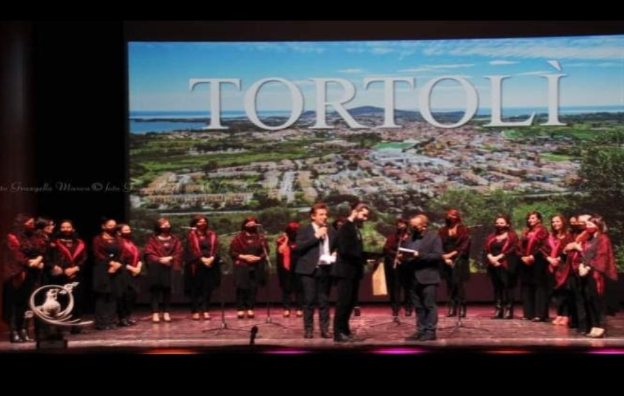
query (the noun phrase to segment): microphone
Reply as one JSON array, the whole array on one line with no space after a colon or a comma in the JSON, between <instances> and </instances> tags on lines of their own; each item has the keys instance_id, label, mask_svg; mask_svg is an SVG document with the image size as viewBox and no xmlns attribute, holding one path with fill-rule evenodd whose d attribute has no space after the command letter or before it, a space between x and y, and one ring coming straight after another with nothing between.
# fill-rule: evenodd
<instances>
[{"instance_id":1,"label":"microphone","mask_svg":"<svg viewBox=\"0 0 624 396\"><path fill-rule=\"evenodd\" d=\"M250 332L250 345L255 345L255 339L258 332L258 328L257 326L253 326Z\"/></svg>"},{"instance_id":2,"label":"microphone","mask_svg":"<svg viewBox=\"0 0 624 396\"><path fill-rule=\"evenodd\" d=\"M320 224L319 229L324 228L328 228L328 227L327 223L325 223L321 225ZM321 239L325 239L325 236L322 236Z\"/></svg>"}]
</instances>

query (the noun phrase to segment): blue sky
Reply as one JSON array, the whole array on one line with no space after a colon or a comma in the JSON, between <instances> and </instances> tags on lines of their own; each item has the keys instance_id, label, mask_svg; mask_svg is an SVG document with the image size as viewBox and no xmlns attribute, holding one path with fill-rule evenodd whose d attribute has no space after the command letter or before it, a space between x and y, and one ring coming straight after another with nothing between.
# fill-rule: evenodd
<instances>
[{"instance_id":1,"label":"blue sky","mask_svg":"<svg viewBox=\"0 0 624 396\"><path fill-rule=\"evenodd\" d=\"M315 97L314 85L308 78L343 78L352 81L357 91L355 99L348 104L348 108L366 105L383 106L383 87L381 83L372 84L365 90L362 83L365 77L381 76L414 77L417 85L413 90L405 83L397 83L396 108L418 110L418 93L428 80L444 75L460 75L468 79L477 89L481 108L488 108L490 104L490 87L485 75L511 75L504 85L503 106L508 107L547 107L547 80L536 74L558 73L547 61L558 60L567 76L561 80L560 100L562 106L622 106L624 112L624 36L587 36L581 37L506 39L440 40L418 41L223 43L133 42L129 44L130 111L200 111L209 109L207 85L199 86L192 92L188 88L190 78L241 78L241 92L231 86L225 86L222 95L222 110L243 110L243 93L258 79L277 76L295 82L303 92L306 110L313 109ZM277 83L264 85L258 96L258 110L290 110L290 96L286 88ZM462 108L465 104L463 91L457 83L444 82L436 86L432 98L433 108ZM341 92L333 85L329 85L328 98L336 98Z\"/></svg>"}]
</instances>

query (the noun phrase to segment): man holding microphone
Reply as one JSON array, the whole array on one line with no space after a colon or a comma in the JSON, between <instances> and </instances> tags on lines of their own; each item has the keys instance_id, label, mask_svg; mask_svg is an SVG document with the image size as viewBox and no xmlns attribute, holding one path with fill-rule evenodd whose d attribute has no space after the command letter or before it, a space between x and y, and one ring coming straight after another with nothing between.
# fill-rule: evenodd
<instances>
[{"instance_id":1,"label":"man holding microphone","mask_svg":"<svg viewBox=\"0 0 624 396\"><path fill-rule=\"evenodd\" d=\"M314 308L318 306L321 337L326 338L331 338L329 331L329 297L331 284L330 279L331 269L336 258L336 233L333 228L327 226L328 210L326 204L318 203L311 207L310 214L311 224L298 231L296 242L296 250L299 256L299 260L296 269L296 273L301 276L304 300L304 338L309 339L313 338L313 322Z\"/></svg>"}]
</instances>

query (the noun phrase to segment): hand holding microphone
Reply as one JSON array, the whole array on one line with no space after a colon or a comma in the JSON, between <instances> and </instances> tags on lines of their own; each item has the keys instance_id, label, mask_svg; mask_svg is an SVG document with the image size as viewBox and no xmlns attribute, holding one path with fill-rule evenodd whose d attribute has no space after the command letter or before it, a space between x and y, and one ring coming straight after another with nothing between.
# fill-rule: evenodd
<instances>
[{"instance_id":1,"label":"hand holding microphone","mask_svg":"<svg viewBox=\"0 0 624 396\"><path fill-rule=\"evenodd\" d=\"M320 225L315 235L317 238L318 239L323 239L327 236L328 230L326 223L321 226Z\"/></svg>"}]
</instances>

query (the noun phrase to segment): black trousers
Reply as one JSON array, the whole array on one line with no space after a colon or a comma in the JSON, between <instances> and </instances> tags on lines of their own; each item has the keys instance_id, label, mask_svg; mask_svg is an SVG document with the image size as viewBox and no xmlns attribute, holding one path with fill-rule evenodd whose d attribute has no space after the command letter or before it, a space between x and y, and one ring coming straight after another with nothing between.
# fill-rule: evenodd
<instances>
[{"instance_id":1,"label":"black trousers","mask_svg":"<svg viewBox=\"0 0 624 396\"><path fill-rule=\"evenodd\" d=\"M334 331L334 335L343 334L348 335L352 334L349 324L349 320L354 308L357 304L360 281L359 279L354 279L338 278L336 282L337 290L337 302L333 325Z\"/></svg>"},{"instance_id":2,"label":"black trousers","mask_svg":"<svg viewBox=\"0 0 624 396\"><path fill-rule=\"evenodd\" d=\"M154 286L150 288L150 299L151 303L152 313L165 312L170 312L170 309L172 293L171 288L166 288L159 286ZM161 299L162 301L162 306L161 303Z\"/></svg>"},{"instance_id":3,"label":"black trousers","mask_svg":"<svg viewBox=\"0 0 624 396\"><path fill-rule=\"evenodd\" d=\"M537 317L544 319L548 318L548 310L549 296L548 285L543 283L523 282L521 286L521 291L523 302L523 316L530 319Z\"/></svg>"},{"instance_id":4,"label":"black trousers","mask_svg":"<svg viewBox=\"0 0 624 396\"><path fill-rule=\"evenodd\" d=\"M575 298L578 317L578 326L579 330L589 332L592 327L604 328L606 326L605 311L606 309L604 296L598 295L597 286L591 272L586 277L575 277L576 282L575 289Z\"/></svg>"},{"instance_id":5,"label":"black trousers","mask_svg":"<svg viewBox=\"0 0 624 396\"><path fill-rule=\"evenodd\" d=\"M384 261L386 281L386 285L388 292L393 315L398 315L400 309L401 299L401 292L403 292L403 303L405 310L409 311L413 309L412 302L410 296L410 289L407 277L405 266L399 265L395 268L393 268L393 264L394 258L391 259L387 258Z\"/></svg>"},{"instance_id":6,"label":"black trousers","mask_svg":"<svg viewBox=\"0 0 624 396\"><path fill-rule=\"evenodd\" d=\"M291 279L282 286L282 303L285 310L289 310L293 307L298 310L302 309L304 300L303 286L299 275L294 273L290 273L287 275ZM293 305L292 298L294 294L294 303Z\"/></svg>"},{"instance_id":7,"label":"black trousers","mask_svg":"<svg viewBox=\"0 0 624 396\"><path fill-rule=\"evenodd\" d=\"M576 309L574 301L574 297L573 290L570 289L567 283L558 288L554 290L552 296L553 301L557 312L557 316L564 316L568 317L573 316L573 314Z\"/></svg>"},{"instance_id":8,"label":"black trousers","mask_svg":"<svg viewBox=\"0 0 624 396\"><path fill-rule=\"evenodd\" d=\"M514 293L515 283L512 274L506 269L501 266L499 267L494 267L490 266L488 269L493 288L495 302L497 306L511 306L514 302Z\"/></svg>"},{"instance_id":9,"label":"black trousers","mask_svg":"<svg viewBox=\"0 0 624 396\"><path fill-rule=\"evenodd\" d=\"M436 300L436 294L437 284L421 284L415 281L411 291L412 299L415 307L417 324L417 332L420 334L424 334L435 335L438 321L438 316Z\"/></svg>"},{"instance_id":10,"label":"black trousers","mask_svg":"<svg viewBox=\"0 0 624 396\"><path fill-rule=\"evenodd\" d=\"M30 295L34 287L26 282L16 288L11 281L8 281L3 283L3 317L8 324L11 331L16 331L25 329L25 312L29 309L28 302Z\"/></svg>"},{"instance_id":11,"label":"black trousers","mask_svg":"<svg viewBox=\"0 0 624 396\"><path fill-rule=\"evenodd\" d=\"M138 290L132 288L128 288L122 297L118 300L118 304L119 318L122 319L127 319L131 317L134 311L138 297Z\"/></svg>"},{"instance_id":12,"label":"black trousers","mask_svg":"<svg viewBox=\"0 0 624 396\"><path fill-rule=\"evenodd\" d=\"M454 306L461 305L465 304L466 298L465 284L465 280L461 279L456 273L457 269L446 266L444 269L444 274L446 282L447 288L448 302L450 306Z\"/></svg>"},{"instance_id":13,"label":"black trousers","mask_svg":"<svg viewBox=\"0 0 624 396\"><path fill-rule=\"evenodd\" d=\"M117 319L118 309L117 304L118 300L113 293L96 293L95 302L95 322L96 326L109 326L115 324Z\"/></svg>"},{"instance_id":14,"label":"black trousers","mask_svg":"<svg viewBox=\"0 0 624 396\"><path fill-rule=\"evenodd\" d=\"M307 331L312 331L314 326L314 321L313 317L315 308L318 308L319 314L319 324L321 331L328 331L330 319L329 304L329 296L331 288L331 279L327 270L323 269L317 268L312 275L301 275L300 279L303 292L303 311L304 329Z\"/></svg>"},{"instance_id":15,"label":"black trousers","mask_svg":"<svg viewBox=\"0 0 624 396\"><path fill-rule=\"evenodd\" d=\"M206 287L196 288L191 291L190 299L191 301L191 313L205 312L209 311L210 304L213 291L213 286L204 286ZM237 289L237 298L238 296L238 290L241 289ZM255 294L254 296L254 305L255 303ZM251 308L247 309L253 309L253 303Z\"/></svg>"},{"instance_id":16,"label":"black trousers","mask_svg":"<svg viewBox=\"0 0 624 396\"><path fill-rule=\"evenodd\" d=\"M79 283L78 286L72 289L72 294L74 298L74 308L72 312L72 316L74 319L82 317L85 310L85 282L83 278L78 279L80 280L75 280ZM72 283L72 281L67 283Z\"/></svg>"},{"instance_id":17,"label":"black trousers","mask_svg":"<svg viewBox=\"0 0 624 396\"><path fill-rule=\"evenodd\" d=\"M127 290L122 296L118 296L116 301L117 313L119 320L126 319L130 317L131 313L131 303L130 294Z\"/></svg>"},{"instance_id":18,"label":"black trousers","mask_svg":"<svg viewBox=\"0 0 624 396\"><path fill-rule=\"evenodd\" d=\"M236 288L236 300L237 310L241 311L246 310L253 310L255 306L256 302L258 287L257 282L250 282L250 287L245 289L241 288Z\"/></svg>"}]
</instances>

